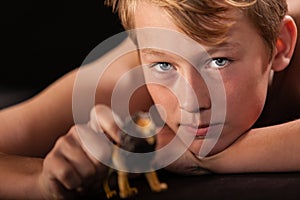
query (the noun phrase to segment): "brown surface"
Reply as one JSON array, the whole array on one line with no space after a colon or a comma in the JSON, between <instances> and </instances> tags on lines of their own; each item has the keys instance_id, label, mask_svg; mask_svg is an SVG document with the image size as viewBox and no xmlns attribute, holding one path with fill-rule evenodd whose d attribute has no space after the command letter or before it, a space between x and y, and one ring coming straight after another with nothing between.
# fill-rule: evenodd
<instances>
[{"instance_id":1,"label":"brown surface","mask_svg":"<svg viewBox=\"0 0 300 200\"><path fill-rule=\"evenodd\" d=\"M271 200L278 199L282 200L291 199L300 199L300 173L271 173L249 174L236 174L220 175L214 174L199 176L183 176L163 171L159 171L160 180L166 182L169 186L168 190L161 193L152 193L147 184L146 180L143 175L130 181L131 185L138 188L139 194L131 199L140 199L145 200L149 199L162 200L176 199L185 200L221 200L225 199L232 200L245 200L262 199ZM96 199L101 199L105 198L104 196L95 198Z\"/></svg>"}]
</instances>

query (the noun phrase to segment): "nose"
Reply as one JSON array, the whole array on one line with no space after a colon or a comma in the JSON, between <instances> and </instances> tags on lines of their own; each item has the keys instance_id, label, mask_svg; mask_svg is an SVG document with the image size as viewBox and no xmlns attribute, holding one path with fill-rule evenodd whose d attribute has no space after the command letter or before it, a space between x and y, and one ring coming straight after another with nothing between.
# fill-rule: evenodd
<instances>
[{"instance_id":1,"label":"nose","mask_svg":"<svg viewBox=\"0 0 300 200\"><path fill-rule=\"evenodd\" d=\"M182 75L182 77L176 86L177 96L180 103L180 108L188 112L193 113L197 113L211 108L211 104L209 91L207 86L204 80L200 74L196 69L189 69L191 70L186 70Z\"/></svg>"}]
</instances>

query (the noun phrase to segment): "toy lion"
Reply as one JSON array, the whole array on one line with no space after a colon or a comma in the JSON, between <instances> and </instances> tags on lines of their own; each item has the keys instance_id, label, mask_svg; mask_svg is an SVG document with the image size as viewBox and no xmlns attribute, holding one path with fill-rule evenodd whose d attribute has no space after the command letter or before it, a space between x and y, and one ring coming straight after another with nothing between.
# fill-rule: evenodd
<instances>
[{"instance_id":1,"label":"toy lion","mask_svg":"<svg viewBox=\"0 0 300 200\"><path fill-rule=\"evenodd\" d=\"M129 152L138 153L146 153L155 151L156 143L156 127L150 117L148 113L139 112L134 115L126 120L123 127L122 131L120 131L120 144L117 145L122 149ZM137 194L138 192L137 188L131 187L128 180L128 173L123 171L117 171L118 178L119 196L122 198L126 198L131 197ZM167 189L167 183L160 183L160 182L155 171L145 173L146 178L150 187L153 192L159 192ZM125 167L128 171L133 167L133 163L129 156L122 156L115 148L112 154L112 161L116 166L120 166ZM104 188L107 198L111 198L118 193L114 190L110 189L108 181L113 169L110 169L107 177L103 184ZM153 159L147 160L140 164L150 166ZM134 133L135 137L131 135L126 133Z\"/></svg>"}]
</instances>

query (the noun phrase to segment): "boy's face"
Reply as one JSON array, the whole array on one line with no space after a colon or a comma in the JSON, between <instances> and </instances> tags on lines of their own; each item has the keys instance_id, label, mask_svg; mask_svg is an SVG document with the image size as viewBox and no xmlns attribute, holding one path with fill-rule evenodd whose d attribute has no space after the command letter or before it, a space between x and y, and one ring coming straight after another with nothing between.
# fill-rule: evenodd
<instances>
[{"instance_id":1,"label":"boy's face","mask_svg":"<svg viewBox=\"0 0 300 200\"><path fill-rule=\"evenodd\" d=\"M210 155L220 152L226 148L253 125L259 116L263 108L265 100L271 66L269 61L267 49L262 39L249 21L242 14L232 11L237 21L229 31L226 43L216 46L202 46L209 56L199 71L189 62L192 58L196 63L198 58L203 60L203 49L197 56L197 51L192 48L180 45L180 41L174 39L170 36L169 40L173 42L175 48L180 49L180 52L185 52L185 55L178 55L172 50L168 51L164 51L153 48L141 49L140 54L142 64L146 66L145 74L146 80L155 77L160 84L148 84L147 87L155 103L161 105L164 109L166 116L166 122L171 129L176 133L180 127L188 134L192 133L196 135L188 150L199 156L200 149L205 140L209 140L210 136L207 134L208 126L213 127L223 127L222 132L216 144L210 153ZM135 25L137 29L153 27L184 33L178 29L164 10L151 4L140 1L137 8L135 18ZM214 109L221 105L218 99L225 99L225 109L221 112L226 111L225 119L218 118L218 110ZM148 42L152 40L160 41L160 34L155 34L155 38L147 37ZM142 36L137 35L138 43L142 46L144 46L145 39L140 39ZM222 84L213 81L219 76ZM197 116L199 117L195 125L195 120L188 121ZM222 94L218 87L223 88L225 92ZM177 80L186 80L187 84ZM196 101L190 97L196 95Z\"/></svg>"}]
</instances>

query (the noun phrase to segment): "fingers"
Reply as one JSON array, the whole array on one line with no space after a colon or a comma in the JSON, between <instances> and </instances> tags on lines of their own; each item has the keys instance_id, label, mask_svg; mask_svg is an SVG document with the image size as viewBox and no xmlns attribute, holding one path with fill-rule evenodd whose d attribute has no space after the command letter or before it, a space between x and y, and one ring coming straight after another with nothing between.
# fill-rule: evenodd
<instances>
[{"instance_id":1,"label":"fingers","mask_svg":"<svg viewBox=\"0 0 300 200\"><path fill-rule=\"evenodd\" d=\"M75 168L76 171L81 178L88 178L95 174L96 170L95 166L84 151L83 150L80 144L76 135L77 134L73 135L68 135L65 137L60 138L57 143L60 149L61 148L58 153L59 155L57 156L62 156L62 159L59 160L65 160L65 162L71 163ZM71 130L74 131L76 130Z\"/></svg>"},{"instance_id":2,"label":"fingers","mask_svg":"<svg viewBox=\"0 0 300 200\"><path fill-rule=\"evenodd\" d=\"M88 125L77 125L76 128L76 132L79 138L82 147L89 157L93 162L94 163L101 163L106 164L110 163L113 146L113 145L110 140L107 139L103 133L98 133L98 134L91 129Z\"/></svg>"},{"instance_id":3,"label":"fingers","mask_svg":"<svg viewBox=\"0 0 300 200\"><path fill-rule=\"evenodd\" d=\"M97 159L88 152L83 145L84 143L78 133L83 132L80 134L88 135L92 134L95 135L93 131L87 125L81 127L75 126L71 128L68 134L58 139L52 150L46 157L43 164L43 168L41 180L46 195L43 196L48 196L64 197L74 193L82 193L86 190L90 190L95 185L97 185L99 190L104 176L107 172L107 167L99 162L99 160L106 158L110 159L111 155L109 146L104 143L103 145L94 143L94 145L98 147L97 151L101 152ZM89 138L95 142L94 138ZM104 145L107 149L103 149ZM89 146L88 144L84 146Z\"/></svg>"},{"instance_id":4,"label":"fingers","mask_svg":"<svg viewBox=\"0 0 300 200\"><path fill-rule=\"evenodd\" d=\"M46 158L44 162L46 168L48 168L50 174L57 180L66 188L70 190L75 189L81 186L84 179L91 177L96 171L95 167L91 161L78 144L69 134L65 137L61 137L57 142L53 150L49 154Z\"/></svg>"},{"instance_id":5,"label":"fingers","mask_svg":"<svg viewBox=\"0 0 300 200\"><path fill-rule=\"evenodd\" d=\"M105 105L99 104L94 107L91 111L90 117L90 121L89 123L91 127L94 131L98 132L98 131L106 133L109 137L117 143L119 143L119 135L118 137L119 126L122 126L122 122L118 116L107 106Z\"/></svg>"},{"instance_id":6,"label":"fingers","mask_svg":"<svg viewBox=\"0 0 300 200\"><path fill-rule=\"evenodd\" d=\"M56 154L49 155L49 158L45 160L45 166L50 165L47 163L51 163L52 166L55 167L55 170L48 170L49 176L52 181L57 181L63 185L66 189L70 190L75 189L81 185L82 183L82 179L73 167L62 155L58 155L58 153Z\"/></svg>"},{"instance_id":7,"label":"fingers","mask_svg":"<svg viewBox=\"0 0 300 200\"><path fill-rule=\"evenodd\" d=\"M82 194L83 192L95 187L101 188L100 187L107 173L107 168L111 163L113 144L106 136L119 143L118 131L119 131L117 124L122 124L119 122L115 123L116 116L113 116L111 109L102 105L98 105L91 112L91 119L89 123L72 127L67 134L59 138L51 151L44 160L43 167L40 178L41 188L43 195L49 198L58 197L64 198L70 196L70 194L78 193Z\"/></svg>"}]
</instances>

